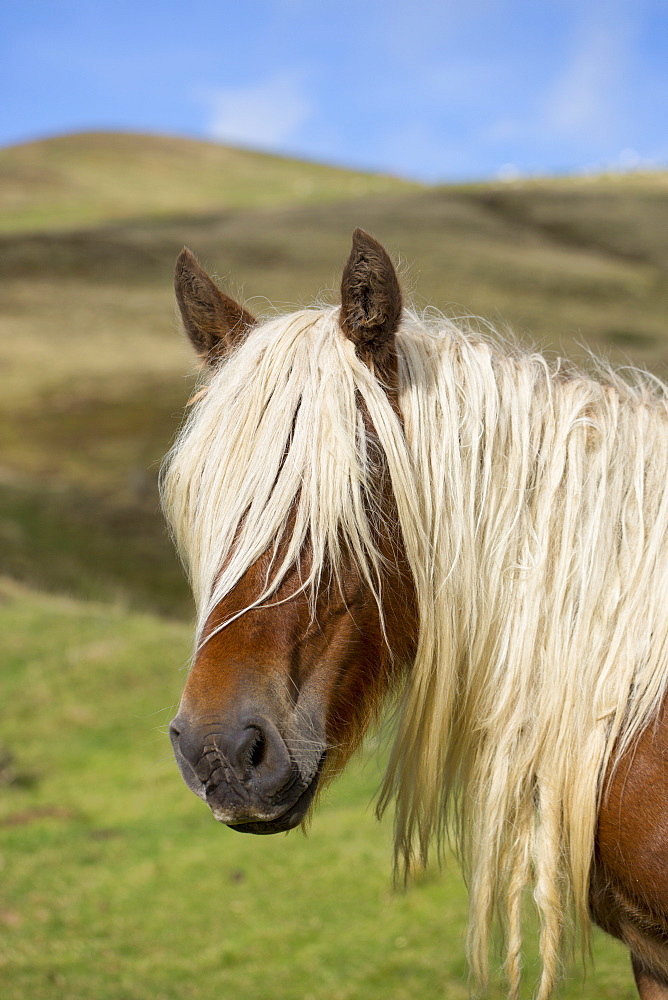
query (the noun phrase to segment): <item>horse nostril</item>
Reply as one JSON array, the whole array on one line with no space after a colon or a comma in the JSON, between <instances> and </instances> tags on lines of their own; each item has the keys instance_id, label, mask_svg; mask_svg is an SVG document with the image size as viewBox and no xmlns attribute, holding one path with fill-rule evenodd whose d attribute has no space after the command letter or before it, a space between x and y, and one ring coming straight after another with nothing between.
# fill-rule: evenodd
<instances>
[{"instance_id":1,"label":"horse nostril","mask_svg":"<svg viewBox=\"0 0 668 1000\"><path fill-rule=\"evenodd\" d=\"M256 724L245 728L239 736L234 756L240 773L248 776L257 770L266 757L267 748L265 735Z\"/></svg>"},{"instance_id":2,"label":"horse nostril","mask_svg":"<svg viewBox=\"0 0 668 1000\"><path fill-rule=\"evenodd\" d=\"M248 720L237 736L235 752L231 759L237 775L243 784L253 788L253 794L268 797L276 795L293 776L293 764L285 742L276 726L266 718Z\"/></svg>"},{"instance_id":3,"label":"horse nostril","mask_svg":"<svg viewBox=\"0 0 668 1000\"><path fill-rule=\"evenodd\" d=\"M175 719L170 722L169 727L169 732L170 738L173 743L177 741L181 734L181 730L179 726L176 719Z\"/></svg>"},{"instance_id":4,"label":"horse nostril","mask_svg":"<svg viewBox=\"0 0 668 1000\"><path fill-rule=\"evenodd\" d=\"M256 770L262 763L264 759L266 750L266 745L264 737L261 731L256 729L254 741L250 746L248 750L248 761L251 769Z\"/></svg>"}]
</instances>

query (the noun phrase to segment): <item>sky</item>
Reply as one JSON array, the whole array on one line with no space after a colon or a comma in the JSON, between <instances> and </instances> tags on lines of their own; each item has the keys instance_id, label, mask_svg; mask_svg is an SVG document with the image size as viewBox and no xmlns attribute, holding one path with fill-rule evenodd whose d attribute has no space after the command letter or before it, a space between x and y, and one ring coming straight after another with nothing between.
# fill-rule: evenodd
<instances>
[{"instance_id":1,"label":"sky","mask_svg":"<svg viewBox=\"0 0 668 1000\"><path fill-rule=\"evenodd\" d=\"M81 130L120 130L183 135L326 162L388 172L431 182L668 166L668 0L368 0L112 0L25 0L3 6L0 22L0 146Z\"/></svg>"}]
</instances>

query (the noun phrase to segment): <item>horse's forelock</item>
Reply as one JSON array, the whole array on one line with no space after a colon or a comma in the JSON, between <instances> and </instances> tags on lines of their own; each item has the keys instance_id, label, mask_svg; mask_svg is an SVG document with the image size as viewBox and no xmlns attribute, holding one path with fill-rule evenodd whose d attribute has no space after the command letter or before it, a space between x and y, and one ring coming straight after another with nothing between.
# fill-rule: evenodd
<instances>
[{"instance_id":1,"label":"horse's forelock","mask_svg":"<svg viewBox=\"0 0 668 1000\"><path fill-rule=\"evenodd\" d=\"M372 588L377 589L382 563L365 510L364 494L369 478L365 433L358 406L359 381L376 397L376 411L389 407L384 393L339 328L337 309L305 311L262 324L212 376L168 457L163 476L163 495L166 512L193 586L201 629L212 609L260 555L283 538L287 523L291 522L292 534L260 600L268 598L297 559L307 537L311 552L310 578L304 582L306 590L319 578L325 565L336 575L341 537Z\"/></svg>"}]
</instances>

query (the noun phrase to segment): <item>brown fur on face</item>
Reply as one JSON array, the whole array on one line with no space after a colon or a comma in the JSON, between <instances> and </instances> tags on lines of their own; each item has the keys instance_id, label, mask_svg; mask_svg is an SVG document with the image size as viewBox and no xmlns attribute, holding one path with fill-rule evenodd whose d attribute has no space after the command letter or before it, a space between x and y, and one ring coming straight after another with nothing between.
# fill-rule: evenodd
<instances>
[{"instance_id":1,"label":"brown fur on face","mask_svg":"<svg viewBox=\"0 0 668 1000\"><path fill-rule=\"evenodd\" d=\"M253 607L231 622L238 610L248 608L263 590L272 562L282 561L282 547L261 557L213 611L204 630L205 641L196 655L183 695L180 712L192 720L222 718L240 701L251 699L272 717L289 743L291 734L298 743L318 731L327 747L324 779L337 773L352 756L414 654L417 634L417 605L410 571L406 562L389 477L379 458L377 506L385 515L376 521L376 540L386 562L387 573L382 583L383 620L375 598L351 558L345 558L340 578L322 581L314 608L300 585L310 572L308 550L275 592L261 607Z\"/></svg>"}]
</instances>

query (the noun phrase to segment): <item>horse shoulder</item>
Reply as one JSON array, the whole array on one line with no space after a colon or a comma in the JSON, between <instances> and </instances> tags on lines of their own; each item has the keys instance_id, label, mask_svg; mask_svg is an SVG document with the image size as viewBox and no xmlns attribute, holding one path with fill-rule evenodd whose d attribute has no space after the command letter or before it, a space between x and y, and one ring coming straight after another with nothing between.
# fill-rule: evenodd
<instances>
[{"instance_id":1,"label":"horse shoulder","mask_svg":"<svg viewBox=\"0 0 668 1000\"><path fill-rule=\"evenodd\" d=\"M668 699L663 705L655 721L648 726L638 739L609 770L606 776L598 822L591 890L591 906L593 919L605 930L624 941L631 949L636 980L642 997L668 997Z\"/></svg>"}]
</instances>

